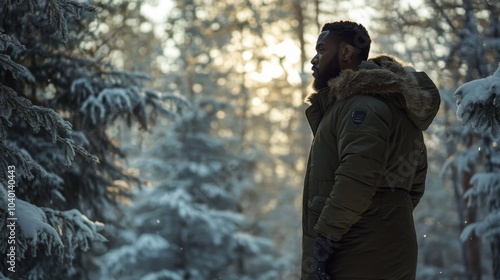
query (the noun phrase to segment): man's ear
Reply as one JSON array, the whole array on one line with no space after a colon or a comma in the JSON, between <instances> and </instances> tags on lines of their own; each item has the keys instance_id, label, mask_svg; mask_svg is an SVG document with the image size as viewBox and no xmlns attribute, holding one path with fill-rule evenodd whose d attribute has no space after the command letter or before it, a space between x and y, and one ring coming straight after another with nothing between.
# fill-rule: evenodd
<instances>
[{"instance_id":1,"label":"man's ear","mask_svg":"<svg viewBox=\"0 0 500 280\"><path fill-rule=\"evenodd\" d=\"M342 61L349 61L349 60L354 58L355 54L355 49L352 45L346 44L344 44L341 51L342 55Z\"/></svg>"}]
</instances>

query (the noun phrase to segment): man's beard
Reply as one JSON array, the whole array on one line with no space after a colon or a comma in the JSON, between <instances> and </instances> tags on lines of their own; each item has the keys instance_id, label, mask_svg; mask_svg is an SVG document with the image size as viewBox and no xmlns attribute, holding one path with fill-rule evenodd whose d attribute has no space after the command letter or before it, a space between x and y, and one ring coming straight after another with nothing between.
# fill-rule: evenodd
<instances>
[{"instance_id":1,"label":"man's beard","mask_svg":"<svg viewBox=\"0 0 500 280\"><path fill-rule=\"evenodd\" d=\"M328 81L338 76L341 72L340 68L338 64L337 55L334 55L331 59L328 64L328 68L326 69L321 73L317 72L317 78L314 80L313 85L314 89L317 91L328 86Z\"/></svg>"}]
</instances>

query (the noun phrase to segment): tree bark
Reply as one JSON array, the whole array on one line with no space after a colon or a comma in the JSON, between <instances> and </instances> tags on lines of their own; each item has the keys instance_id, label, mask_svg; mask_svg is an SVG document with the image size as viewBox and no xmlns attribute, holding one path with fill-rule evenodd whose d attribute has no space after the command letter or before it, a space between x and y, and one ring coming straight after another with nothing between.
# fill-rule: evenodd
<instances>
[{"instance_id":1,"label":"tree bark","mask_svg":"<svg viewBox=\"0 0 500 280\"><path fill-rule=\"evenodd\" d=\"M481 259L480 241L476 234L472 233L469 238L466 242L466 246L468 253L468 263L467 267L469 268L468 273L468 280L479 280L482 278ZM476 222L477 216L477 210L476 206L469 206L467 209L465 224L470 224ZM463 193L467 192L473 186L470 184L470 180L475 171L471 170L472 171L465 171L463 174ZM465 206L467 203L465 200Z\"/></svg>"}]
</instances>

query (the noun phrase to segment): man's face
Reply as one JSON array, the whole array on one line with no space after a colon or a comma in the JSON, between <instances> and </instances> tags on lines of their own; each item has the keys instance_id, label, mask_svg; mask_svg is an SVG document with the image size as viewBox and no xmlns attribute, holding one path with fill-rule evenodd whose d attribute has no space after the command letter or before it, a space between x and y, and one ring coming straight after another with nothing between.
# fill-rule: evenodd
<instances>
[{"instance_id":1,"label":"man's face","mask_svg":"<svg viewBox=\"0 0 500 280\"><path fill-rule=\"evenodd\" d=\"M319 35L316 46L316 54L311 61L313 68L312 66L314 81L313 86L315 90L319 90L323 88L328 86L328 81L333 78L337 77L341 71L338 54L338 44L334 41L333 36L328 36L330 31L323 31Z\"/></svg>"}]
</instances>

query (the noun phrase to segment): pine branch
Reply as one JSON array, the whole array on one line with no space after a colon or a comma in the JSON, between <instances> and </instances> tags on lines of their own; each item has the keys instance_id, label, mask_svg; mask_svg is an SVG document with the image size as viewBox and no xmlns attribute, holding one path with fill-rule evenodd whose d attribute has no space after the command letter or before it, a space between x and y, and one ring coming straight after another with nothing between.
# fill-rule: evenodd
<instances>
[{"instance_id":1,"label":"pine branch","mask_svg":"<svg viewBox=\"0 0 500 280\"><path fill-rule=\"evenodd\" d=\"M33 105L28 99L18 96L15 91L8 87L6 87L0 84L0 108L15 109L21 118L27 121L35 133L38 133L42 127L51 133L53 143L55 143L60 132L65 135L70 136L72 129L70 122L65 121L53 110L49 108Z\"/></svg>"},{"instance_id":2,"label":"pine branch","mask_svg":"<svg viewBox=\"0 0 500 280\"><path fill-rule=\"evenodd\" d=\"M457 101L457 117L463 123L471 126L478 132L485 135L491 134L494 138L500 136L500 66L492 76L482 79L474 80L464 84L457 89L455 93L455 97Z\"/></svg>"},{"instance_id":3,"label":"pine branch","mask_svg":"<svg viewBox=\"0 0 500 280\"><path fill-rule=\"evenodd\" d=\"M98 100L109 108L114 111L131 111L133 107L131 101L131 97L138 96L139 94L138 88L131 88L108 88L104 89L100 92L98 96Z\"/></svg>"},{"instance_id":4,"label":"pine branch","mask_svg":"<svg viewBox=\"0 0 500 280\"><path fill-rule=\"evenodd\" d=\"M16 0L6 0L7 7L8 6L12 6L14 1L14 3L23 4L27 5L28 9L28 10L30 13L34 13L35 12L35 8L38 4L39 0Z\"/></svg>"},{"instance_id":5,"label":"pine branch","mask_svg":"<svg viewBox=\"0 0 500 280\"><path fill-rule=\"evenodd\" d=\"M82 78L80 78L75 80L71 83L70 92L74 94L78 94L80 92L85 92L89 95L94 95L94 90L91 84L88 79Z\"/></svg>"},{"instance_id":6,"label":"pine branch","mask_svg":"<svg viewBox=\"0 0 500 280\"><path fill-rule=\"evenodd\" d=\"M50 24L55 22L57 31L59 31L64 42L66 42L68 33L67 25L67 21L66 17L65 12L67 12L74 15L78 18L80 18L83 11L94 12L97 10L94 6L82 4L74 1L60 0L46 0L44 10L44 12L48 19Z\"/></svg>"},{"instance_id":7,"label":"pine branch","mask_svg":"<svg viewBox=\"0 0 500 280\"><path fill-rule=\"evenodd\" d=\"M21 76L25 77L27 79L31 82L34 82L35 80L34 76L32 75L28 69L21 65L11 60L10 56L4 54L0 54L0 64L2 67L4 69L11 72L14 78L17 79Z\"/></svg>"},{"instance_id":8,"label":"pine branch","mask_svg":"<svg viewBox=\"0 0 500 280\"><path fill-rule=\"evenodd\" d=\"M184 110L191 109L192 105L190 101L184 97L173 94L167 94L169 93L159 95L156 91L150 90L145 90L145 96L146 104L150 105L153 109L153 114L160 113L169 119L176 119Z\"/></svg>"},{"instance_id":9,"label":"pine branch","mask_svg":"<svg viewBox=\"0 0 500 280\"><path fill-rule=\"evenodd\" d=\"M144 81L148 81L152 80L152 76L146 73L134 71L117 71L113 70L111 71L103 71L102 74L110 76L112 79L117 78L130 84L140 84Z\"/></svg>"},{"instance_id":10,"label":"pine branch","mask_svg":"<svg viewBox=\"0 0 500 280\"><path fill-rule=\"evenodd\" d=\"M12 124L8 119L11 113L11 110L7 109L2 112L0 112L0 139L5 139L7 135L6 128L7 127L11 127L12 125Z\"/></svg>"},{"instance_id":11,"label":"pine branch","mask_svg":"<svg viewBox=\"0 0 500 280\"><path fill-rule=\"evenodd\" d=\"M66 211L60 211L49 208L41 208L45 212L49 224L60 229L62 240L66 247L65 252L68 257L75 257L74 253L77 249L81 249L87 251L89 248L90 241L95 241L102 242L107 241L105 237L98 233L98 232L102 230L104 226L100 223L90 221L87 217L75 209Z\"/></svg>"},{"instance_id":12,"label":"pine branch","mask_svg":"<svg viewBox=\"0 0 500 280\"><path fill-rule=\"evenodd\" d=\"M97 157L87 152L82 146L76 145L70 137L72 130L71 124L63 119L52 109L39 106L32 105L30 101L17 95L13 90L0 84L0 108L3 110L10 110L15 109L19 116L28 122L35 133L38 133L42 127L50 133L53 143L59 142L63 144L66 157L66 164L69 166L74 159L75 152L79 154L89 162L99 162ZM27 168L27 178L32 180L33 176L30 170L34 169L39 169L33 160L29 161L27 157L18 152L11 152L12 156L22 162ZM1 118L6 120L9 125L8 116ZM69 137L61 137L60 134L64 135ZM45 174L44 170L41 174Z\"/></svg>"},{"instance_id":13,"label":"pine branch","mask_svg":"<svg viewBox=\"0 0 500 280\"><path fill-rule=\"evenodd\" d=\"M7 170L6 161L8 160L8 165L15 165L18 173L23 177L31 181L34 177L32 171L36 171L41 177L45 177L47 174L46 170L41 166L25 151L18 148L15 144L9 145L0 139L0 151L2 151L3 155L6 160L0 161L0 165L3 170Z\"/></svg>"},{"instance_id":14,"label":"pine branch","mask_svg":"<svg viewBox=\"0 0 500 280\"><path fill-rule=\"evenodd\" d=\"M67 138L58 137L57 140L64 145L65 156L66 160L66 165L71 165L71 164L74 160L75 153L77 153L89 162L95 163L99 163L99 158L96 156L91 154L80 145L76 145L73 139Z\"/></svg>"},{"instance_id":15,"label":"pine branch","mask_svg":"<svg viewBox=\"0 0 500 280\"><path fill-rule=\"evenodd\" d=\"M40 247L45 248L44 252L47 257L53 254L62 262L72 261L75 258L77 249L88 250L91 241L103 242L107 239L97 232L103 229L103 225L99 223L95 223L89 220L77 210L61 211L51 209L37 206L20 199L16 199L16 208L15 215L20 232L19 238L17 240L19 258L24 259L27 257L26 252L31 248L31 255L35 258ZM2 215L7 211L7 192L4 185L0 183L0 208ZM0 219L0 224L5 228L6 219ZM5 249L7 242L1 242L0 249ZM3 236L8 231L2 231Z\"/></svg>"},{"instance_id":16,"label":"pine branch","mask_svg":"<svg viewBox=\"0 0 500 280\"><path fill-rule=\"evenodd\" d=\"M20 199L15 200L16 206L15 213L16 223L20 234L16 241L17 245L17 249L18 259L25 259L29 249L31 249L31 254L35 257L39 245L43 244L47 248L48 256L53 248L61 252L64 245L55 228L47 222L47 218L42 209L30 203ZM7 192L5 186L0 183L0 207L2 215L0 216L6 215L7 211L6 203L7 199ZM0 249L4 252L8 242L3 242L0 245ZM5 216L0 219L0 224L4 227L7 220ZM1 236L5 238L3 231Z\"/></svg>"},{"instance_id":17,"label":"pine branch","mask_svg":"<svg viewBox=\"0 0 500 280\"><path fill-rule=\"evenodd\" d=\"M19 5L22 4L27 6L30 13L35 13L38 7L41 3L45 3L43 11L48 20L50 24L55 24L56 29L60 34L64 42L66 42L68 38L68 33L67 18L66 18L68 14L74 15L78 19L80 19L83 12L95 12L97 11L96 7L88 4L80 3L76 1L66 0L47 0L43 2L38 0L21 0L15 1L11 0L7 0L6 3L9 6L13 5L14 3Z\"/></svg>"},{"instance_id":18,"label":"pine branch","mask_svg":"<svg viewBox=\"0 0 500 280\"><path fill-rule=\"evenodd\" d=\"M90 115L93 124L97 124L99 122L103 121L106 114L106 110L104 106L98 101L98 99L93 96L89 96L83 103L80 109L81 112L87 112L88 115ZM99 115L96 115L97 111L99 111ZM95 117L98 116L98 118Z\"/></svg>"},{"instance_id":19,"label":"pine branch","mask_svg":"<svg viewBox=\"0 0 500 280\"><path fill-rule=\"evenodd\" d=\"M9 47L15 52L23 51L27 49L26 48L23 44L18 41L18 39L12 36L5 34L4 35L4 30L0 28L0 51L6 51Z\"/></svg>"}]
</instances>

